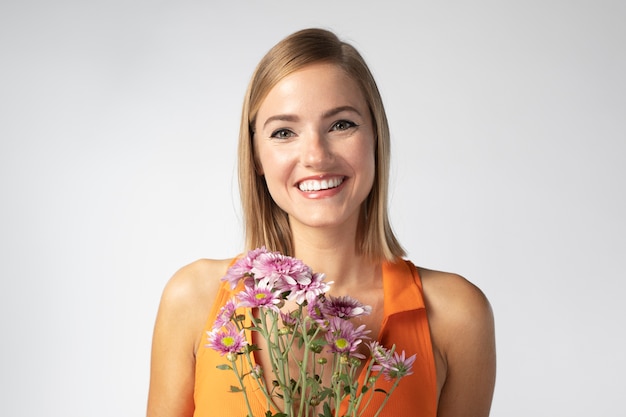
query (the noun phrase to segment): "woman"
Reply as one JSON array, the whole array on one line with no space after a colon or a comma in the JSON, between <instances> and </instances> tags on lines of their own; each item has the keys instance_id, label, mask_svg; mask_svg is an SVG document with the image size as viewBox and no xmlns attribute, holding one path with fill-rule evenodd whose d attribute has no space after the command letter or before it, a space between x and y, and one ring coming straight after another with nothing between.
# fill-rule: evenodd
<instances>
[{"instance_id":1,"label":"woman","mask_svg":"<svg viewBox=\"0 0 626 417\"><path fill-rule=\"evenodd\" d=\"M250 82L243 107L239 146L239 175L248 250L262 246L300 259L333 282L330 295L350 295L373 308L362 322L382 344L396 343L399 349L417 353L413 375L402 380L381 416L488 416L495 382L495 354L493 317L488 301L479 289L458 275L418 268L401 258L406 254L392 232L387 216L387 195L389 168L389 130L380 94L365 62L356 50L326 30L308 29L294 33L277 44L260 62ZM220 280L234 260L200 260L177 271L164 290L154 330L148 416L180 416L247 415L242 395L228 393L230 385L223 371L214 369L224 359L205 347L207 335L221 305L231 296L228 285ZM256 352L258 364L267 365L266 349ZM260 404L254 414L265 415ZM264 373L267 381L271 382L271 372Z\"/></svg>"}]
</instances>

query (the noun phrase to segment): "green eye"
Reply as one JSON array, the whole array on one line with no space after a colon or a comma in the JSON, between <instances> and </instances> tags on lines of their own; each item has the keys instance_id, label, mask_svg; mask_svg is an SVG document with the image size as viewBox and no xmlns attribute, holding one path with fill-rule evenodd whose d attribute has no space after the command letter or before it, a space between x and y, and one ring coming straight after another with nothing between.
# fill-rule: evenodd
<instances>
[{"instance_id":1,"label":"green eye","mask_svg":"<svg viewBox=\"0 0 626 417\"><path fill-rule=\"evenodd\" d=\"M355 123L347 120L341 120L337 122L332 126L331 130L337 131L341 131L349 129L357 126Z\"/></svg>"},{"instance_id":2,"label":"green eye","mask_svg":"<svg viewBox=\"0 0 626 417\"><path fill-rule=\"evenodd\" d=\"M286 139L291 137L295 135L294 134L293 132L287 129L278 129L272 133L270 137L272 138L281 139Z\"/></svg>"}]
</instances>

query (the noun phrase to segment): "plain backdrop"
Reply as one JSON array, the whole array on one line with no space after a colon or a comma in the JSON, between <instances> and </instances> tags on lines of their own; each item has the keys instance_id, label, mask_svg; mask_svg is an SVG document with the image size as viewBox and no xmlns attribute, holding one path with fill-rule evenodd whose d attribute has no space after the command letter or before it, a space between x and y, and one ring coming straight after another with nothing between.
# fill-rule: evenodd
<instances>
[{"instance_id":1,"label":"plain backdrop","mask_svg":"<svg viewBox=\"0 0 626 417\"><path fill-rule=\"evenodd\" d=\"M393 226L415 264L462 274L486 292L495 311L498 353L498 374L492 416L626 416L624 395L626 306L623 263L626 258L626 3L622 1L332 1L139 1L21 1L0 4L0 295L0 416L144 416L152 328L163 285L178 268L200 257L229 258L241 250L241 222L235 170L236 145L242 96L255 64L272 45L295 30L313 26L331 29L361 50L378 81L388 112L392 133L391 217Z\"/></svg>"}]
</instances>

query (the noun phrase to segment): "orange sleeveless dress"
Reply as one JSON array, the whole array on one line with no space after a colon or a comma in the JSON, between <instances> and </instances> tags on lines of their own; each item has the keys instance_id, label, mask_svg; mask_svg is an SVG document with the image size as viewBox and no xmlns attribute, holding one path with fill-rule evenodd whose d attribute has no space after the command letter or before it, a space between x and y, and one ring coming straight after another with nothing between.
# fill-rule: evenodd
<instances>
[{"instance_id":1,"label":"orange sleeveless dress","mask_svg":"<svg viewBox=\"0 0 626 417\"><path fill-rule=\"evenodd\" d=\"M384 314L381 330L377 340L384 346L389 348L395 343L397 352L406 351L408 357L416 352L417 356L413 366L413 374L402 379L381 413L380 417L414 416L419 417L437 417L437 387L435 365L427 316L423 296L421 280L415 266L409 261L399 260L394 263L384 263L382 268L384 300ZM197 351L194 393L195 408L194 417L246 417L248 413L243 393L230 393L230 386L239 386L236 377L232 371L219 370L215 367L228 361L214 350L204 347L204 342ZM219 291L203 332L203 340L206 341L206 331L211 330L219 310L238 290L231 291L228 283L224 283ZM254 417L264 417L267 410L265 398L261 392L250 389L249 396ZM364 415L368 417L373 416L384 396L380 394L375 396ZM382 376L377 382L377 386L382 383L384 389L386 382Z\"/></svg>"}]
</instances>

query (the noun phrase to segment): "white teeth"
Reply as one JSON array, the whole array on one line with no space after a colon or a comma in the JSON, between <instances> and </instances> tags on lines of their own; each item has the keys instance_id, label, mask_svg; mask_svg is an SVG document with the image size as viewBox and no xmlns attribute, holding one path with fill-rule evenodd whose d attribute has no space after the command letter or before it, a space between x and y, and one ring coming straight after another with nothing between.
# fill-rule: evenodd
<instances>
[{"instance_id":1,"label":"white teeth","mask_svg":"<svg viewBox=\"0 0 626 417\"><path fill-rule=\"evenodd\" d=\"M306 192L324 190L334 188L338 186L343 182L343 178L334 178L330 179L325 179L320 181L318 180L309 180L301 182L298 186L300 190Z\"/></svg>"}]
</instances>

